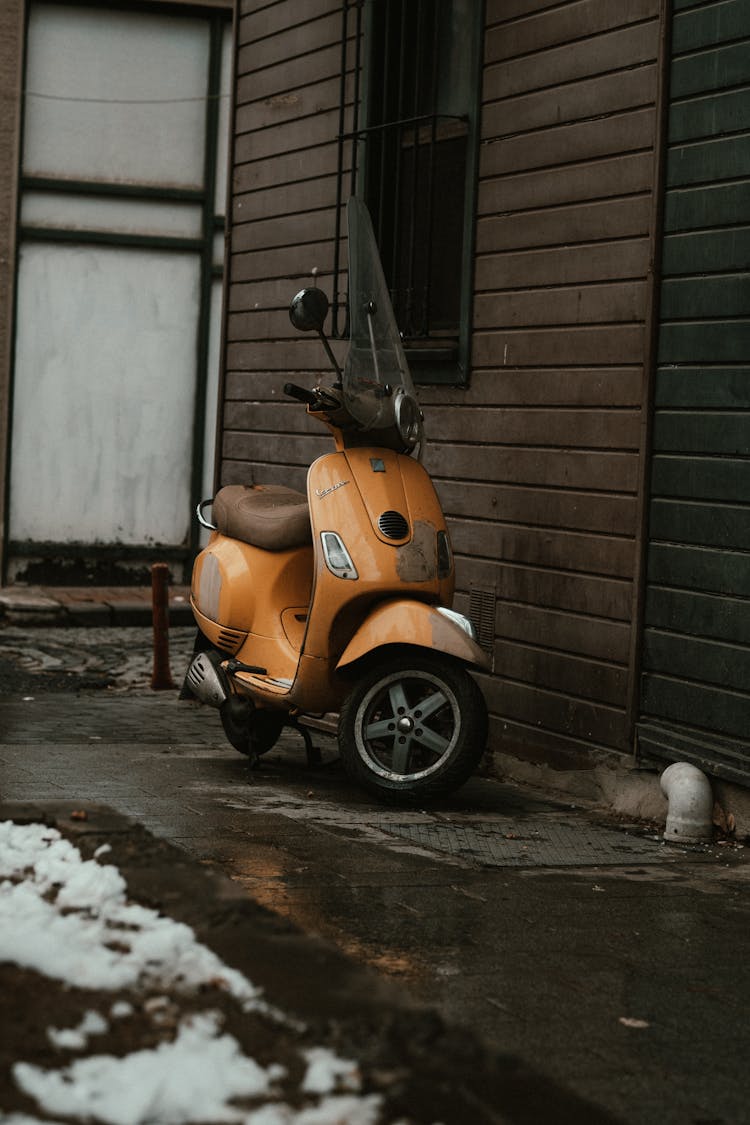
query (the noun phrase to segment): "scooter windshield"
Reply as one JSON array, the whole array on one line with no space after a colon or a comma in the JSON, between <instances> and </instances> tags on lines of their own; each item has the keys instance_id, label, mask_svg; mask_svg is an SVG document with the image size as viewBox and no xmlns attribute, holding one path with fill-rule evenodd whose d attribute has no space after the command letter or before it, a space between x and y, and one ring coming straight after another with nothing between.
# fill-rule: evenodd
<instances>
[{"instance_id":1,"label":"scooter windshield","mask_svg":"<svg viewBox=\"0 0 750 1125\"><path fill-rule=\"evenodd\" d=\"M393 429L398 443L409 449L422 442L422 425L414 388L404 353L367 208L360 199L350 198L347 208L349 268L350 345L343 374L343 392L345 408L361 429L382 431Z\"/></svg>"}]
</instances>

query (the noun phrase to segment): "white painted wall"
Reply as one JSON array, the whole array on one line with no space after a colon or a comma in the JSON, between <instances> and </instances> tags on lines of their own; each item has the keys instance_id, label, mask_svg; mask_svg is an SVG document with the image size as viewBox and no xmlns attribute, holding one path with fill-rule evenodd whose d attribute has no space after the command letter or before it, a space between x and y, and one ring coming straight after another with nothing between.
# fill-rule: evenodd
<instances>
[{"instance_id":1,"label":"white painted wall","mask_svg":"<svg viewBox=\"0 0 750 1125\"><path fill-rule=\"evenodd\" d=\"M206 20L41 3L32 5L30 13L25 107L24 168L29 173L116 182L120 181L200 187L203 179L204 126L209 30Z\"/></svg>"},{"instance_id":2,"label":"white painted wall","mask_svg":"<svg viewBox=\"0 0 750 1125\"><path fill-rule=\"evenodd\" d=\"M19 334L16 356L11 505L13 539L60 542L183 543L190 515L190 465L196 370L196 326L199 290L199 263L197 255L30 243L22 251L19 280L19 307L25 323L36 327Z\"/></svg>"}]
</instances>

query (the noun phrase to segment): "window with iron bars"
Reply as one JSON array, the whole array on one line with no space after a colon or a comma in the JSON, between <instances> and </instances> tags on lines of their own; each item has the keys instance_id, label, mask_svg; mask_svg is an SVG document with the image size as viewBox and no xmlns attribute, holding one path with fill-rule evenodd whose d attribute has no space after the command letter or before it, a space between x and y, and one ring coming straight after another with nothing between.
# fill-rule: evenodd
<instances>
[{"instance_id":1,"label":"window with iron bars","mask_svg":"<svg viewBox=\"0 0 750 1125\"><path fill-rule=\"evenodd\" d=\"M370 0L366 4L344 2L344 45L352 31L347 18L356 14L354 36L358 46L356 68L362 72L362 109L355 108L354 131L347 135L355 141L352 182L369 207L394 308L413 376L419 381L461 383L467 379L470 336L471 297L479 63L483 7L481 0Z\"/></svg>"}]
</instances>

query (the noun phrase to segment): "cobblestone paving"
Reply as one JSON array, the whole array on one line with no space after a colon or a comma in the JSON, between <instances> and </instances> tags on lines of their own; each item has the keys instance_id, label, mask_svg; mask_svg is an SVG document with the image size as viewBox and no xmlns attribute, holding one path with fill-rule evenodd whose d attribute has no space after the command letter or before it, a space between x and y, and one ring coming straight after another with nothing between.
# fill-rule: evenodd
<instances>
[{"instance_id":1,"label":"cobblestone paving","mask_svg":"<svg viewBox=\"0 0 750 1125\"><path fill-rule=\"evenodd\" d=\"M561 813L552 815L536 815L533 829L524 828L516 818L496 816L491 825L482 826L435 823L387 823L380 825L384 831L405 838L425 847L490 866L503 867L543 867L618 866L629 863L652 864L675 858L676 850L670 847L660 847L653 837L644 839L617 831L610 831L599 825L589 829L577 819L574 823L561 822Z\"/></svg>"},{"instance_id":2,"label":"cobblestone paving","mask_svg":"<svg viewBox=\"0 0 750 1125\"><path fill-rule=\"evenodd\" d=\"M99 689L108 688L122 692L149 689L153 668L153 634L151 627L90 628L72 627L36 628L6 627L0 630L0 695L22 692ZM170 665L175 683L181 682L193 647L195 629L191 627L171 628L169 635Z\"/></svg>"},{"instance_id":3,"label":"cobblestone paving","mask_svg":"<svg viewBox=\"0 0 750 1125\"><path fill-rule=\"evenodd\" d=\"M34 745L46 743L65 746L95 743L149 745L179 743L187 745L224 745L225 741L217 712L193 703L176 702L176 691L153 693L119 692L107 690L99 692L82 692L65 694L39 693L0 698L0 745Z\"/></svg>"}]
</instances>

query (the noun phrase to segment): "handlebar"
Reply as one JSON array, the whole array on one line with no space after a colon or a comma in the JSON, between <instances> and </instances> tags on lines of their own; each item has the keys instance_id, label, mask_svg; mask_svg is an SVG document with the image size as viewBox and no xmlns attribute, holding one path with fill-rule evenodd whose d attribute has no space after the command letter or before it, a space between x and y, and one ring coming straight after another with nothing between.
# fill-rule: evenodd
<instances>
[{"instance_id":1,"label":"handlebar","mask_svg":"<svg viewBox=\"0 0 750 1125\"><path fill-rule=\"evenodd\" d=\"M314 390L309 390L288 382L284 387L284 394L307 404L313 412L337 410L341 407L341 399L339 395L317 386Z\"/></svg>"},{"instance_id":2,"label":"handlebar","mask_svg":"<svg viewBox=\"0 0 750 1125\"><path fill-rule=\"evenodd\" d=\"M314 406L318 405L319 401L318 395L311 391L291 383L286 383L283 389L286 396L294 398L310 406Z\"/></svg>"}]
</instances>

